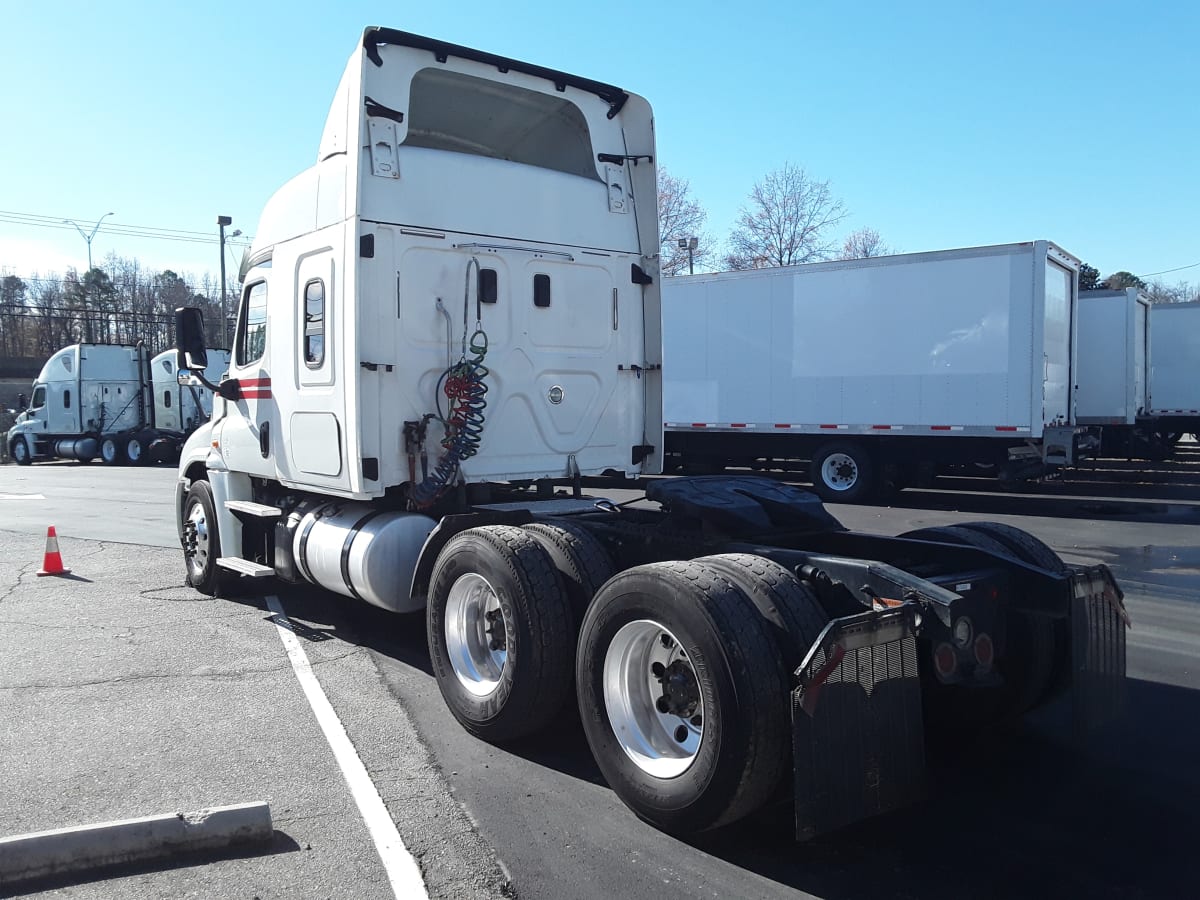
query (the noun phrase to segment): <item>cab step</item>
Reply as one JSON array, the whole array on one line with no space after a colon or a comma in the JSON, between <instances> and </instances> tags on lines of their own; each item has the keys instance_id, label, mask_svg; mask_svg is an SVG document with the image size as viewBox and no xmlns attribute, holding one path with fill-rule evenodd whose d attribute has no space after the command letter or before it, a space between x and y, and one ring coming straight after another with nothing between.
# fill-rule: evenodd
<instances>
[{"instance_id":1,"label":"cab step","mask_svg":"<svg viewBox=\"0 0 1200 900\"><path fill-rule=\"evenodd\" d=\"M221 557L216 560L216 566L236 572L242 575L254 578L263 578L273 576L275 572L274 568L251 561L235 557Z\"/></svg>"},{"instance_id":2,"label":"cab step","mask_svg":"<svg viewBox=\"0 0 1200 900\"><path fill-rule=\"evenodd\" d=\"M261 518L278 518L282 515L282 511L279 507L256 503L252 501L238 500L226 500L225 505L228 511Z\"/></svg>"}]
</instances>

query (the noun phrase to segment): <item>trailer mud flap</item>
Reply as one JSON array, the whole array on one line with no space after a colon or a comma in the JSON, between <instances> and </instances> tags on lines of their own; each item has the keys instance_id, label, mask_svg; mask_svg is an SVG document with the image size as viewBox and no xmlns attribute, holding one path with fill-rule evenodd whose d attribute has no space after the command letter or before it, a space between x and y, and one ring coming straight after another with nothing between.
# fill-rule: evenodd
<instances>
[{"instance_id":1,"label":"trailer mud flap","mask_svg":"<svg viewBox=\"0 0 1200 900\"><path fill-rule=\"evenodd\" d=\"M1126 700L1126 630L1131 624L1123 602L1123 595L1107 566L1097 566L1078 571L1072 576L1071 637L1072 700L1074 727L1079 736L1121 716Z\"/></svg>"},{"instance_id":2,"label":"trailer mud flap","mask_svg":"<svg viewBox=\"0 0 1200 900\"><path fill-rule=\"evenodd\" d=\"M922 701L918 674L915 630L920 618L916 605L906 605L883 612L873 612L836 619L829 624L797 672L799 683L792 696L796 838L801 842L853 822L909 805L923 797L925 776Z\"/></svg>"}]
</instances>

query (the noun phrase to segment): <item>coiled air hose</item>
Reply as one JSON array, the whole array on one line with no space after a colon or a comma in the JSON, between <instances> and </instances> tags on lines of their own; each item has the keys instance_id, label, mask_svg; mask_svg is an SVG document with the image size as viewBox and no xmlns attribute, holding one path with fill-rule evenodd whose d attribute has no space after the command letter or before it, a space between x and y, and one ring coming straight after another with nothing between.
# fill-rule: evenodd
<instances>
[{"instance_id":1,"label":"coiled air hose","mask_svg":"<svg viewBox=\"0 0 1200 900\"><path fill-rule=\"evenodd\" d=\"M418 507L431 506L454 482L462 462L478 453L483 434L488 387L484 380L490 372L483 362L488 349L488 338L481 321L481 304L477 289L475 330L468 336L468 318L471 272L474 267L478 278L479 262L473 256L467 267L464 295L462 347L459 361L445 370L439 378L435 394L437 417L445 426L445 435L441 443L444 450L431 472L412 487L411 496ZM442 411L441 400L443 393L447 400L446 412Z\"/></svg>"}]
</instances>

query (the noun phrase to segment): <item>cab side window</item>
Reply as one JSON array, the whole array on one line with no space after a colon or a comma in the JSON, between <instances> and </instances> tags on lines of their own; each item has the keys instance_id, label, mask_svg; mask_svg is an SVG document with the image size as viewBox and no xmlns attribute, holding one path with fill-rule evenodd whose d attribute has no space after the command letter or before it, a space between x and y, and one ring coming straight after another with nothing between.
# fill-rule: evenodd
<instances>
[{"instance_id":1,"label":"cab side window","mask_svg":"<svg viewBox=\"0 0 1200 900\"><path fill-rule=\"evenodd\" d=\"M45 405L46 397L46 390L45 386L39 386L34 391L32 399L29 405L29 409L34 410L39 409Z\"/></svg>"},{"instance_id":2,"label":"cab side window","mask_svg":"<svg viewBox=\"0 0 1200 900\"><path fill-rule=\"evenodd\" d=\"M304 305L303 358L309 368L316 369L322 366L325 356L325 291L323 281L314 278L305 285Z\"/></svg>"},{"instance_id":3,"label":"cab side window","mask_svg":"<svg viewBox=\"0 0 1200 900\"><path fill-rule=\"evenodd\" d=\"M248 287L243 307L241 326L236 352L236 358L238 366L245 366L258 362L264 355L266 344L267 314L267 287L265 282L258 282Z\"/></svg>"}]
</instances>

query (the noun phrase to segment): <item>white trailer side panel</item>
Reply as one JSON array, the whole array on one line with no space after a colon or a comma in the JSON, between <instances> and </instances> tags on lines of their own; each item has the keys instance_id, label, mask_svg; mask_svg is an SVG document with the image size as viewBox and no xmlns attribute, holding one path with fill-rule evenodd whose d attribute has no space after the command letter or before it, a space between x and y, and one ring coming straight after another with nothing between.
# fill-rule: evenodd
<instances>
[{"instance_id":1,"label":"white trailer side panel","mask_svg":"<svg viewBox=\"0 0 1200 900\"><path fill-rule=\"evenodd\" d=\"M1012 430L1039 437L1043 423L1069 416L1074 286L1072 259L1063 254L1062 276L1046 278L1060 266L1047 260L1047 243L1023 244L663 280L665 404L667 426L739 426L811 428L833 425L867 431L883 426L924 435ZM1042 301L1047 282L1055 296L1050 311Z\"/></svg>"},{"instance_id":2,"label":"white trailer side panel","mask_svg":"<svg viewBox=\"0 0 1200 900\"><path fill-rule=\"evenodd\" d=\"M1156 304L1150 310L1151 352L1149 407L1152 415L1200 415L1200 303L1181 304Z\"/></svg>"},{"instance_id":3,"label":"white trailer side panel","mask_svg":"<svg viewBox=\"0 0 1200 900\"><path fill-rule=\"evenodd\" d=\"M1120 291L1094 291L1081 294L1079 312L1078 390L1076 400L1076 421L1080 424L1133 425L1146 407L1146 353L1148 300L1134 288Z\"/></svg>"}]
</instances>

